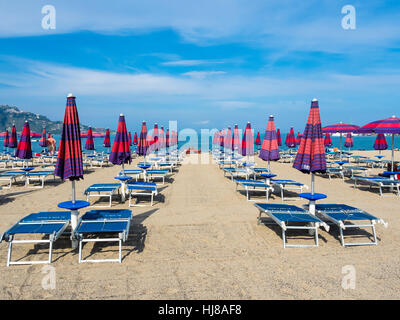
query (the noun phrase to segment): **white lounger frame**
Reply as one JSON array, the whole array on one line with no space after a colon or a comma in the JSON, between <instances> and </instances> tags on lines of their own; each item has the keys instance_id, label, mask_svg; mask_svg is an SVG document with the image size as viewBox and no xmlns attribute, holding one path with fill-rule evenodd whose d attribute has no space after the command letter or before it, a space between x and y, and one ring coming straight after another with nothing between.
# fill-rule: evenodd
<instances>
[{"instance_id":1,"label":"white lounger frame","mask_svg":"<svg viewBox=\"0 0 400 320\"><path fill-rule=\"evenodd\" d=\"M114 189L116 190L110 191L106 191L108 192L107 194L103 193L104 194L100 193L104 190L98 190L100 191L93 190L89 191L86 195L88 203L89 201L90 203L90 197L97 197L99 198L104 197L108 197L109 199L109 205L91 205L90 207L104 208L111 207L112 207L112 198L115 194L119 194L119 188ZM93 192L99 192L96 194L90 194ZM101 187L98 188L101 189Z\"/></svg>"},{"instance_id":2,"label":"white lounger frame","mask_svg":"<svg viewBox=\"0 0 400 320\"><path fill-rule=\"evenodd\" d=\"M371 179L366 179L363 177L359 177L355 176L352 178L354 181L354 188L358 187L357 186L357 180L362 181L368 184L370 189L373 188L374 185L378 187L379 189L380 195L381 197L390 196L392 196L388 194L384 194L382 189L385 188L389 188L392 193L394 189L397 189L397 196L400 196L400 192L399 183L398 183L394 181L392 183L388 178L388 182L389 183L385 184L381 182L375 181Z\"/></svg>"},{"instance_id":3,"label":"white lounger frame","mask_svg":"<svg viewBox=\"0 0 400 320\"><path fill-rule=\"evenodd\" d=\"M280 190L282 204L285 200L299 200L303 198L297 197L284 198L284 191L290 191L292 190L299 191L299 193L302 193L303 188L309 189L308 188L308 186L303 184L299 185L295 185L282 183L277 183L273 181L271 181L272 184L278 186Z\"/></svg>"},{"instance_id":4,"label":"white lounger frame","mask_svg":"<svg viewBox=\"0 0 400 320\"><path fill-rule=\"evenodd\" d=\"M55 182L55 176L54 172L52 173L48 173L40 175L31 176L29 173L25 175L25 185L26 187L35 188L43 188L44 186L45 181L46 177L47 177L52 175ZM37 181L41 182L41 185L37 186L30 186L30 182L33 181ZM34 174L34 171L33 172Z\"/></svg>"},{"instance_id":5,"label":"white lounger frame","mask_svg":"<svg viewBox=\"0 0 400 320\"><path fill-rule=\"evenodd\" d=\"M132 204L132 196L138 195L145 196L149 196L151 197L150 206L153 206L154 196L156 196L158 195L158 191L156 187L156 190L142 190L134 191L133 189L129 189L128 187L129 194L129 198L128 205L130 207L138 206L139 207L143 207L148 205L144 205Z\"/></svg>"}]
</instances>

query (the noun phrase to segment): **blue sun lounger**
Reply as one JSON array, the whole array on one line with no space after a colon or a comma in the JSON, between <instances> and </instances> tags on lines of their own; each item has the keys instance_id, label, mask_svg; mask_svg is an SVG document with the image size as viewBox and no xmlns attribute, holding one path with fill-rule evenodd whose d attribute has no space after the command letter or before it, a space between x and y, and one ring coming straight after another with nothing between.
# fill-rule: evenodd
<instances>
[{"instance_id":1,"label":"blue sun lounger","mask_svg":"<svg viewBox=\"0 0 400 320\"><path fill-rule=\"evenodd\" d=\"M342 246L378 245L378 241L376 236L375 223L381 223L387 228L387 223L380 219L368 213L363 210L350 206L343 204L317 204L316 209L317 213L326 219L338 226L340 231L340 237ZM345 243L343 231L344 230L352 228L360 228L362 227L371 227L373 234L373 241L366 243L355 242L351 243ZM361 221L369 221L369 223L360 224Z\"/></svg>"},{"instance_id":2,"label":"blue sun lounger","mask_svg":"<svg viewBox=\"0 0 400 320\"><path fill-rule=\"evenodd\" d=\"M13 182L15 183L18 177L21 177L25 175L25 173L21 171L6 171L8 172L4 172L0 173L0 181L8 181L9 183L8 187L2 187L6 189L12 188L11 187Z\"/></svg>"},{"instance_id":3,"label":"blue sun lounger","mask_svg":"<svg viewBox=\"0 0 400 320\"><path fill-rule=\"evenodd\" d=\"M300 197L296 197L284 198L284 191L287 190L293 190L298 191L301 193L303 188L309 189L307 188L309 187L302 183L297 182L293 180L279 179L271 179L271 183L279 187L281 196L282 202L285 200L296 200L301 199Z\"/></svg>"},{"instance_id":4,"label":"blue sun lounger","mask_svg":"<svg viewBox=\"0 0 400 320\"><path fill-rule=\"evenodd\" d=\"M9 243L8 248L7 267L11 265L32 264L37 264L52 263L52 252L53 244L63 233L68 226L71 218L70 212L40 212L30 214L20 220L14 225L2 234L0 238L0 242L4 240ZM49 243L49 256L48 260L42 261L13 261L11 260L13 244L17 243ZM42 235L48 238L46 239L34 239L30 240L24 239L15 239L16 236L23 235L29 235Z\"/></svg>"},{"instance_id":5,"label":"blue sun lounger","mask_svg":"<svg viewBox=\"0 0 400 320\"><path fill-rule=\"evenodd\" d=\"M241 176L246 178L247 180L251 174L255 175L254 174L251 170L244 168L223 168L224 174L225 177L228 173L229 174L232 181L234 180L234 178Z\"/></svg>"},{"instance_id":6,"label":"blue sun lounger","mask_svg":"<svg viewBox=\"0 0 400 320\"><path fill-rule=\"evenodd\" d=\"M150 196L151 198L151 202L150 206L152 206L154 197L158 194L157 186L156 183L150 182L132 182L134 183L129 183L127 184L127 188L129 192L129 207L134 206L143 206L145 205L131 204L132 196L136 196L140 195L145 196Z\"/></svg>"},{"instance_id":7,"label":"blue sun lounger","mask_svg":"<svg viewBox=\"0 0 400 320\"><path fill-rule=\"evenodd\" d=\"M246 193L246 197L247 201L253 201L250 198L249 194L250 192L265 193L266 200L268 201L269 199L269 192L273 192L273 187L266 183L261 181L249 180L242 180L236 179L237 185L238 186L239 185L245 189Z\"/></svg>"},{"instance_id":8,"label":"blue sun lounger","mask_svg":"<svg viewBox=\"0 0 400 320\"><path fill-rule=\"evenodd\" d=\"M122 242L125 242L128 238L132 214L131 210L125 209L112 209L106 210L92 210L84 214L80 219L73 236L79 243L79 263L88 262L122 262ZM119 255L118 259L82 259L82 247L84 242L118 242L119 246ZM112 235L110 234L117 235L116 237L104 237L104 235Z\"/></svg>"},{"instance_id":9,"label":"blue sun lounger","mask_svg":"<svg viewBox=\"0 0 400 320\"><path fill-rule=\"evenodd\" d=\"M133 179L134 177L137 182L139 178L143 171L140 169L135 169L133 170L126 170L122 171L122 169L119 173L119 176L123 176L125 174L127 176L131 176Z\"/></svg>"},{"instance_id":10,"label":"blue sun lounger","mask_svg":"<svg viewBox=\"0 0 400 320\"><path fill-rule=\"evenodd\" d=\"M262 224L262 214L265 214L274 221L277 225L281 227L282 231L283 247L311 247L318 246L318 227L323 226L329 231L329 227L325 223L307 211L294 205L260 203L253 204L259 209L258 224ZM287 244L286 233L288 229L312 230L314 231L315 245Z\"/></svg>"},{"instance_id":11,"label":"blue sun lounger","mask_svg":"<svg viewBox=\"0 0 400 320\"><path fill-rule=\"evenodd\" d=\"M46 178L51 175L53 176L53 180L55 180L54 170L41 170L39 171L31 171L26 173L25 176L25 186L29 186L31 181L34 180L41 182L41 185L40 185L35 188L42 188L44 187L44 183Z\"/></svg>"},{"instance_id":12,"label":"blue sun lounger","mask_svg":"<svg viewBox=\"0 0 400 320\"><path fill-rule=\"evenodd\" d=\"M330 181L332 177L333 176L338 176L342 178L344 181L344 173L343 169L335 167L327 167L326 170L326 175L328 175Z\"/></svg>"},{"instance_id":13,"label":"blue sun lounger","mask_svg":"<svg viewBox=\"0 0 400 320\"><path fill-rule=\"evenodd\" d=\"M153 170L146 170L146 177L149 183L150 180L153 181L156 179L162 179L162 184L166 183L165 182L165 177L169 174L169 170L155 169L151 169Z\"/></svg>"},{"instance_id":14,"label":"blue sun lounger","mask_svg":"<svg viewBox=\"0 0 400 320\"><path fill-rule=\"evenodd\" d=\"M91 206L94 207L111 207L112 205L112 196L118 193L120 188L121 184L117 183L107 183L103 184L94 184L87 188L84 192L84 193L87 197L87 201L90 202L90 197L108 197L109 199L109 205L107 206Z\"/></svg>"},{"instance_id":15,"label":"blue sun lounger","mask_svg":"<svg viewBox=\"0 0 400 320\"><path fill-rule=\"evenodd\" d=\"M386 178L379 176L366 177L362 176L355 176L351 178L354 180L354 188L358 187L357 186L357 182L362 182L369 185L370 189L371 188L376 185L379 189L380 195L382 197L384 196L383 192L383 188L389 188L390 191L397 190L397 195L400 196L400 191L399 187L400 183L400 180L394 180L387 178Z\"/></svg>"}]
</instances>

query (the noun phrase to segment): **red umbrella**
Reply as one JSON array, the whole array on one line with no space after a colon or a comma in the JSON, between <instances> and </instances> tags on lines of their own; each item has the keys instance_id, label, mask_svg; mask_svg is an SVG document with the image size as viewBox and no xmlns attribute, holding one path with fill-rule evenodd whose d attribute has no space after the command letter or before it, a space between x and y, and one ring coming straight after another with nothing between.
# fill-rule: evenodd
<instances>
[{"instance_id":1,"label":"red umbrella","mask_svg":"<svg viewBox=\"0 0 400 320\"><path fill-rule=\"evenodd\" d=\"M240 148L241 144L239 133L238 125L236 123L235 126L233 133L232 144L232 150L238 152Z\"/></svg>"},{"instance_id":2,"label":"red umbrella","mask_svg":"<svg viewBox=\"0 0 400 320\"><path fill-rule=\"evenodd\" d=\"M136 145L138 144L138 140L137 133L136 131L134 134L133 144Z\"/></svg>"},{"instance_id":3,"label":"red umbrella","mask_svg":"<svg viewBox=\"0 0 400 320\"><path fill-rule=\"evenodd\" d=\"M353 147L353 140L351 132L347 133L347 134L344 145L345 147L349 148Z\"/></svg>"},{"instance_id":4,"label":"red umbrella","mask_svg":"<svg viewBox=\"0 0 400 320\"><path fill-rule=\"evenodd\" d=\"M324 142L324 146L327 147L331 147L333 145L331 139L330 134L328 133L325 134Z\"/></svg>"},{"instance_id":5,"label":"red umbrella","mask_svg":"<svg viewBox=\"0 0 400 320\"><path fill-rule=\"evenodd\" d=\"M295 139L293 127L291 127L289 134L287 134L286 138L285 143L288 148L294 148L296 145L296 141Z\"/></svg>"},{"instance_id":6,"label":"red umbrella","mask_svg":"<svg viewBox=\"0 0 400 320\"><path fill-rule=\"evenodd\" d=\"M16 148L17 146L17 135L15 125L13 125L11 131L11 133L8 147L11 148Z\"/></svg>"},{"instance_id":7,"label":"red umbrella","mask_svg":"<svg viewBox=\"0 0 400 320\"><path fill-rule=\"evenodd\" d=\"M377 136L373 146L375 150L379 150L380 153L381 151L382 150L386 150L388 147L388 145L384 134L383 133L379 133Z\"/></svg>"},{"instance_id":8,"label":"red umbrella","mask_svg":"<svg viewBox=\"0 0 400 320\"><path fill-rule=\"evenodd\" d=\"M215 146L219 145L220 139L220 135L218 129L214 134L212 142L213 145Z\"/></svg>"},{"instance_id":9,"label":"red umbrella","mask_svg":"<svg viewBox=\"0 0 400 320\"><path fill-rule=\"evenodd\" d=\"M268 161L268 169L270 169L270 161L275 161L280 159L279 150L278 146L276 133L275 129L274 118L272 115L270 115L265 134L264 135L263 143L260 152L259 157L265 161Z\"/></svg>"},{"instance_id":10,"label":"red umbrella","mask_svg":"<svg viewBox=\"0 0 400 320\"><path fill-rule=\"evenodd\" d=\"M277 129L277 138L278 146L282 146L281 140L281 136L280 129Z\"/></svg>"},{"instance_id":11,"label":"red umbrella","mask_svg":"<svg viewBox=\"0 0 400 320\"><path fill-rule=\"evenodd\" d=\"M169 129L167 129L166 134L165 143L165 147L168 148L169 148L170 144L170 134Z\"/></svg>"},{"instance_id":12,"label":"red umbrella","mask_svg":"<svg viewBox=\"0 0 400 320\"><path fill-rule=\"evenodd\" d=\"M245 129L242 141L242 148L241 153L243 156L247 156L254 155L254 136L251 129L251 125L250 122L248 122Z\"/></svg>"},{"instance_id":13,"label":"red umbrella","mask_svg":"<svg viewBox=\"0 0 400 320\"><path fill-rule=\"evenodd\" d=\"M4 142L3 146L4 144L5 149L8 149L9 141L9 133L7 129L4 133Z\"/></svg>"},{"instance_id":14,"label":"red umbrella","mask_svg":"<svg viewBox=\"0 0 400 320\"><path fill-rule=\"evenodd\" d=\"M296 157L294 161L293 167L305 173L312 173L311 192L314 195L314 173L316 172L325 173L326 169L326 162L320 116L319 108L317 99L313 99L311 103L311 107L304 133L304 137L301 141Z\"/></svg>"},{"instance_id":15,"label":"red umbrella","mask_svg":"<svg viewBox=\"0 0 400 320\"><path fill-rule=\"evenodd\" d=\"M224 140L224 149L226 150L228 149L229 151L232 147L232 134L231 127L228 127L228 128L225 135Z\"/></svg>"},{"instance_id":16,"label":"red umbrella","mask_svg":"<svg viewBox=\"0 0 400 320\"><path fill-rule=\"evenodd\" d=\"M132 140L131 132L128 132L128 140L129 146L132 146L133 145Z\"/></svg>"},{"instance_id":17,"label":"red umbrella","mask_svg":"<svg viewBox=\"0 0 400 320\"><path fill-rule=\"evenodd\" d=\"M32 152L30 136L30 130L28 121L25 121L25 122L20 139L16 151L15 156L21 159L31 159L32 157Z\"/></svg>"},{"instance_id":18,"label":"red umbrella","mask_svg":"<svg viewBox=\"0 0 400 320\"><path fill-rule=\"evenodd\" d=\"M257 132L257 136L255 141L255 145L261 145L260 132Z\"/></svg>"},{"instance_id":19,"label":"red umbrella","mask_svg":"<svg viewBox=\"0 0 400 320\"><path fill-rule=\"evenodd\" d=\"M220 146L223 147L224 147L225 134L225 130L222 130L220 133Z\"/></svg>"},{"instance_id":20,"label":"red umbrella","mask_svg":"<svg viewBox=\"0 0 400 320\"><path fill-rule=\"evenodd\" d=\"M86 140L85 147L86 150L95 150L93 136L91 127L89 127Z\"/></svg>"},{"instance_id":21,"label":"red umbrella","mask_svg":"<svg viewBox=\"0 0 400 320\"><path fill-rule=\"evenodd\" d=\"M110 138L110 133L109 129L106 129L106 132L104 140L103 145L105 148L109 148L111 147Z\"/></svg>"},{"instance_id":22,"label":"red umbrella","mask_svg":"<svg viewBox=\"0 0 400 320\"><path fill-rule=\"evenodd\" d=\"M398 118L394 116L390 117L392 118L388 118L372 122L362 127L357 130L358 133L385 133L392 134L392 171L394 167L394 138L395 134L400 134L400 118Z\"/></svg>"},{"instance_id":23,"label":"red umbrella","mask_svg":"<svg viewBox=\"0 0 400 320\"><path fill-rule=\"evenodd\" d=\"M159 141L158 146L159 150L161 150L165 148L165 143L164 130L162 125L160 128L159 137Z\"/></svg>"},{"instance_id":24,"label":"red umbrella","mask_svg":"<svg viewBox=\"0 0 400 320\"><path fill-rule=\"evenodd\" d=\"M146 157L148 151L149 145L149 143L147 137L147 131L146 122L144 121L143 120L141 130L138 142L138 144L136 152L139 156L143 156Z\"/></svg>"},{"instance_id":25,"label":"red umbrella","mask_svg":"<svg viewBox=\"0 0 400 320\"><path fill-rule=\"evenodd\" d=\"M342 134L344 133L355 132L359 127L359 126L348 124L343 124L341 121L339 124L335 124L324 127L322 130L325 133L340 133L340 161L342 158Z\"/></svg>"},{"instance_id":26,"label":"red umbrella","mask_svg":"<svg viewBox=\"0 0 400 320\"><path fill-rule=\"evenodd\" d=\"M122 170L124 173L124 163L131 163L132 159L131 154L126 127L125 118L123 114L120 114L118 124L117 131L114 140L109 158L110 162L117 165L122 165Z\"/></svg>"}]
</instances>

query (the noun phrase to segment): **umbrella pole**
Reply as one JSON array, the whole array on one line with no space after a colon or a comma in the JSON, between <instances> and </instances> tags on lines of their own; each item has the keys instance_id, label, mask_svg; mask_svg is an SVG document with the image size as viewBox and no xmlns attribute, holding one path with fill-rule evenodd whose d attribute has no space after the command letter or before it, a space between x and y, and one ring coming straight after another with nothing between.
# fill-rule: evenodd
<instances>
[{"instance_id":1,"label":"umbrella pole","mask_svg":"<svg viewBox=\"0 0 400 320\"><path fill-rule=\"evenodd\" d=\"M71 232L73 233L77 226L78 222L78 216L79 212L76 210L72 209L71 212ZM71 181L72 185L72 204L75 204L76 202L76 197L75 180ZM72 248L77 248L78 244L77 240L73 239L72 240Z\"/></svg>"},{"instance_id":2,"label":"umbrella pole","mask_svg":"<svg viewBox=\"0 0 400 320\"><path fill-rule=\"evenodd\" d=\"M342 161L342 133L340 133L340 161Z\"/></svg>"},{"instance_id":3,"label":"umbrella pole","mask_svg":"<svg viewBox=\"0 0 400 320\"><path fill-rule=\"evenodd\" d=\"M392 166L391 171L394 171L394 132L392 135Z\"/></svg>"}]
</instances>

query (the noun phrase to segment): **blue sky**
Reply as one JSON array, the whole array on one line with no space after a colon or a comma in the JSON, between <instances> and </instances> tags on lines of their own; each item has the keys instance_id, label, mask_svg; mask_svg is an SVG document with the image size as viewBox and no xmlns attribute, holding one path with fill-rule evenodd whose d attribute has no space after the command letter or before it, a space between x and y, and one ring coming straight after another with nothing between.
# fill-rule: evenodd
<instances>
[{"instance_id":1,"label":"blue sky","mask_svg":"<svg viewBox=\"0 0 400 320\"><path fill-rule=\"evenodd\" d=\"M341 121L360 125L395 114L399 117L400 79L400 1L268 1L210 0L198 1L157 1L153 0L127 1L17 1L3 0L0 5L0 104L16 105L27 111L44 114L53 120L62 120L67 93L71 92L76 95L81 122L89 125L116 128L119 113L125 113L129 129L138 131L141 120L146 120L150 128L156 122L166 127L168 120L177 120L180 128L220 128L237 123L243 128L248 120L256 129L264 131L270 113L275 116L276 124L284 133L292 125L297 132L303 130L308 115L311 99L319 99L323 126ZM41 28L42 6L52 4L56 10L56 30L45 30ZM344 30L340 24L344 15L340 11L345 4L356 8L356 30Z\"/></svg>"}]
</instances>

